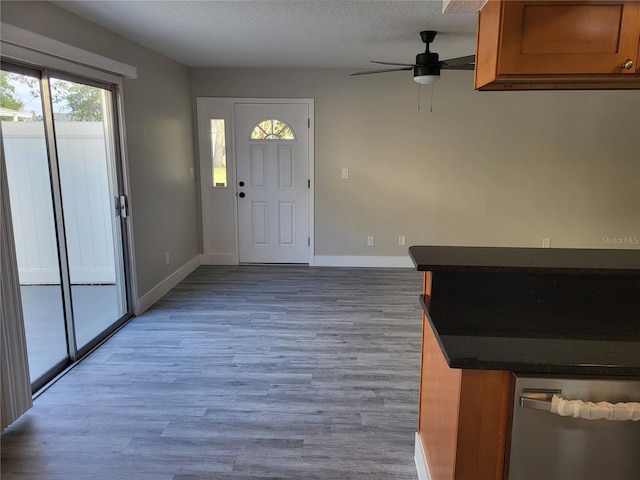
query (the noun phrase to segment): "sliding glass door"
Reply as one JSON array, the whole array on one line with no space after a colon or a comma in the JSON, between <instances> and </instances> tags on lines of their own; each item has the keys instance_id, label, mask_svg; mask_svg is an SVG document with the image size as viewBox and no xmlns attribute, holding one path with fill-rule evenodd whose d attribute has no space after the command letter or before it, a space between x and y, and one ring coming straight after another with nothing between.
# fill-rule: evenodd
<instances>
[{"instance_id":1,"label":"sliding glass door","mask_svg":"<svg viewBox=\"0 0 640 480\"><path fill-rule=\"evenodd\" d=\"M121 222L116 210L115 198L119 198L118 192L112 107L113 103L112 92L106 89L62 79L51 76L50 84L53 109L54 127L61 191L76 340L78 349L82 349L115 321L126 313L123 267Z\"/></svg>"},{"instance_id":2,"label":"sliding glass door","mask_svg":"<svg viewBox=\"0 0 640 480\"><path fill-rule=\"evenodd\" d=\"M115 87L61 74L2 63L2 132L24 316L31 381L36 390L66 366L84 355L129 316L125 271L124 212L115 105Z\"/></svg>"},{"instance_id":3,"label":"sliding glass door","mask_svg":"<svg viewBox=\"0 0 640 480\"><path fill-rule=\"evenodd\" d=\"M30 376L32 381L44 375L53 367L67 362L69 355L67 346L62 287L51 181L44 124L42 120L42 101L39 72L9 73L3 69L0 75L3 90L2 105L2 134L6 165L16 253L20 280L20 289L28 348Z\"/></svg>"}]
</instances>

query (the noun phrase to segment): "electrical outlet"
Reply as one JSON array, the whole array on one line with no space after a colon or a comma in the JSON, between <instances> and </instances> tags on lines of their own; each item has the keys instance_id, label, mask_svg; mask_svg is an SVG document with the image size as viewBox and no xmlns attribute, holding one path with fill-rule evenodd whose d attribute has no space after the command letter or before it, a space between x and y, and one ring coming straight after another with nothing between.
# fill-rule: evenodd
<instances>
[{"instance_id":1,"label":"electrical outlet","mask_svg":"<svg viewBox=\"0 0 640 480\"><path fill-rule=\"evenodd\" d=\"M400 235L398 238L398 245L401 246L405 246L406 242L406 239L404 235Z\"/></svg>"},{"instance_id":2,"label":"electrical outlet","mask_svg":"<svg viewBox=\"0 0 640 480\"><path fill-rule=\"evenodd\" d=\"M373 247L375 243L374 236L368 236L367 239L367 246L369 247Z\"/></svg>"},{"instance_id":3,"label":"electrical outlet","mask_svg":"<svg viewBox=\"0 0 640 480\"><path fill-rule=\"evenodd\" d=\"M550 248L550 238L543 238L542 247L545 248Z\"/></svg>"},{"instance_id":4,"label":"electrical outlet","mask_svg":"<svg viewBox=\"0 0 640 480\"><path fill-rule=\"evenodd\" d=\"M342 171L342 179L348 179L349 177L349 169L347 168L343 168Z\"/></svg>"},{"instance_id":5,"label":"electrical outlet","mask_svg":"<svg viewBox=\"0 0 640 480\"><path fill-rule=\"evenodd\" d=\"M170 256L169 252L165 252L165 265L169 265L170 263Z\"/></svg>"}]
</instances>

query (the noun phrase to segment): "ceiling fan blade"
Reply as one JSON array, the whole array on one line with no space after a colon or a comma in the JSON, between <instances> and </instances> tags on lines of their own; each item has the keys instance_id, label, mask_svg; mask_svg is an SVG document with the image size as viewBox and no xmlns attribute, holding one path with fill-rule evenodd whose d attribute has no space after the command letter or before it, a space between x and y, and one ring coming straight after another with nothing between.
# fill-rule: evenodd
<instances>
[{"instance_id":1,"label":"ceiling fan blade","mask_svg":"<svg viewBox=\"0 0 640 480\"><path fill-rule=\"evenodd\" d=\"M468 55L470 56L459 57L442 61L441 64L441 68L445 69L474 70L475 59L475 55Z\"/></svg>"},{"instance_id":2,"label":"ceiling fan blade","mask_svg":"<svg viewBox=\"0 0 640 480\"><path fill-rule=\"evenodd\" d=\"M418 65L413 64L399 63L387 62L375 61L371 61L371 63L374 63L384 65L391 65L400 66L411 67L415 67Z\"/></svg>"},{"instance_id":3,"label":"ceiling fan blade","mask_svg":"<svg viewBox=\"0 0 640 480\"><path fill-rule=\"evenodd\" d=\"M444 66L443 64L442 69L453 70L464 70L471 71L475 70L475 64L465 64L467 65L449 66Z\"/></svg>"},{"instance_id":4,"label":"ceiling fan blade","mask_svg":"<svg viewBox=\"0 0 640 480\"><path fill-rule=\"evenodd\" d=\"M357 72L350 74L350 76L353 76L364 75L381 73L411 70L414 68L410 66L407 67L398 68L390 69L386 69L376 70Z\"/></svg>"}]
</instances>

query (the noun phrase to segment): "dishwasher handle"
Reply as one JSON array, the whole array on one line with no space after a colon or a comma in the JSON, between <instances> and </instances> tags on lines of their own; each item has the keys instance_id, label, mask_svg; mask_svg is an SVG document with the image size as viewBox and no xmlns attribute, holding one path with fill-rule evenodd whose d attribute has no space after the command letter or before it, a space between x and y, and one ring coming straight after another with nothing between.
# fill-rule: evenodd
<instances>
[{"instance_id":1,"label":"dishwasher handle","mask_svg":"<svg viewBox=\"0 0 640 480\"><path fill-rule=\"evenodd\" d=\"M558 395L563 392L559 389L531 389L529 390L523 390L519 403L521 407L550 412L553 395Z\"/></svg>"},{"instance_id":2,"label":"dishwasher handle","mask_svg":"<svg viewBox=\"0 0 640 480\"><path fill-rule=\"evenodd\" d=\"M520 406L549 412L557 415L590 420L596 420L600 419L620 421L640 421L640 402L622 402L616 403L604 402L585 402L581 400L566 400L559 396L562 390L523 390L520 400Z\"/></svg>"}]
</instances>

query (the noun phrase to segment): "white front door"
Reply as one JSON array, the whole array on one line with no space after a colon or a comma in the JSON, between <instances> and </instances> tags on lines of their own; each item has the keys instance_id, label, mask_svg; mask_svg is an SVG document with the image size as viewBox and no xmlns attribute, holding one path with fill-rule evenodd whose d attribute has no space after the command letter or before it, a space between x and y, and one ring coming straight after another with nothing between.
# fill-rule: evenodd
<instances>
[{"instance_id":1,"label":"white front door","mask_svg":"<svg viewBox=\"0 0 640 480\"><path fill-rule=\"evenodd\" d=\"M240 263L309 263L309 104L292 103L288 104L271 103L267 104L236 103L235 108L236 176L238 199L238 254Z\"/></svg>"}]
</instances>

